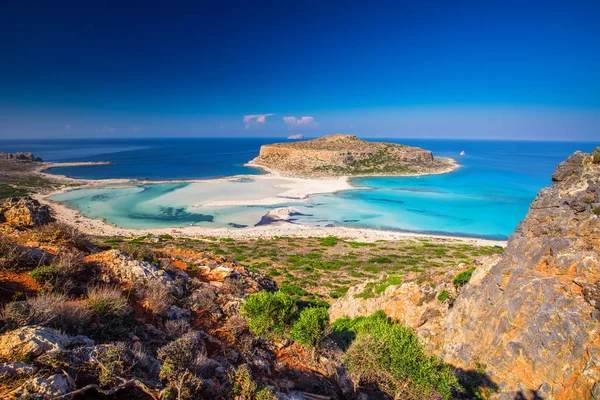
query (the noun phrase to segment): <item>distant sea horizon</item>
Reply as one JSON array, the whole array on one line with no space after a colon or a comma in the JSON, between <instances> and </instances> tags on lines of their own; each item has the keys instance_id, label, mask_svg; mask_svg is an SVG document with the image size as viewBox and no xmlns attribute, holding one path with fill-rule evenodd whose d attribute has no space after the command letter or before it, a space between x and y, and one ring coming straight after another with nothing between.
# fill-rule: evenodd
<instances>
[{"instance_id":1,"label":"distant sea horizon","mask_svg":"<svg viewBox=\"0 0 600 400\"><path fill-rule=\"evenodd\" d=\"M352 184L369 190L352 190L329 194L311 196L306 204L291 203L299 212L296 222L311 225L332 225L499 239L506 239L526 213L529 205L539 190L551 184L551 175L558 164L577 150L590 152L600 143L590 142L524 141L445 139L365 138L372 141L385 141L421 147L433 151L436 156L453 157L462 166L453 173L420 177L372 177L352 178ZM88 161L111 161L109 165L60 168L49 172L85 179L135 178L152 180L207 179L237 175L257 175L263 171L243 165L256 156L262 144L288 141L284 138L186 138L46 139L0 139L0 152L30 151L46 161L59 162ZM141 191L142 195L128 194L125 202L119 189L106 188L101 197L87 196L63 201L66 205L78 209L85 215L96 218L102 217L119 226L139 228L199 226L244 226L252 224L257 216L281 205L216 210L212 218L197 218L198 211L189 206L179 206L176 213L160 200L166 190L178 190L166 186ZM102 202L103 216L93 214L92 201ZM241 221L232 225L231 217L240 214ZM153 204L156 209L149 209L147 204ZM458 156L462 150L465 157Z\"/></svg>"}]
</instances>

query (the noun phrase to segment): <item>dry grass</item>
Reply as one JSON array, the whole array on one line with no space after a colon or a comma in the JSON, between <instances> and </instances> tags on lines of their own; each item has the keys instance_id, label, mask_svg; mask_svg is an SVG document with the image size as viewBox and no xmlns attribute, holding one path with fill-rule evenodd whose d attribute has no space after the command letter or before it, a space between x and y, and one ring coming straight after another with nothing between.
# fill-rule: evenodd
<instances>
[{"instance_id":1,"label":"dry grass","mask_svg":"<svg viewBox=\"0 0 600 400\"><path fill-rule=\"evenodd\" d=\"M28 325L40 325L54 328L69 332L78 333L82 331L89 322L91 318L91 314L88 309L75 302L70 300L66 295L57 293L44 293L24 301L8 303L5 307L1 314L1 318L7 327L12 328Z\"/></svg>"},{"instance_id":2,"label":"dry grass","mask_svg":"<svg viewBox=\"0 0 600 400\"><path fill-rule=\"evenodd\" d=\"M151 282L144 290L143 298L145 306L156 315L165 315L173 304L173 298L168 288L163 285L159 282Z\"/></svg>"},{"instance_id":3,"label":"dry grass","mask_svg":"<svg viewBox=\"0 0 600 400\"><path fill-rule=\"evenodd\" d=\"M123 297L122 293L117 287L101 285L88 288L87 295L87 302L88 308L98 315L103 316L116 316L118 317L126 315L130 312L130 309L125 298Z\"/></svg>"},{"instance_id":4,"label":"dry grass","mask_svg":"<svg viewBox=\"0 0 600 400\"><path fill-rule=\"evenodd\" d=\"M92 245L88 237L76 229L76 228L63 223L56 222L35 227L30 231L28 235L30 239L43 243L59 246L70 247L76 248L83 251L87 251L91 249Z\"/></svg>"}]
</instances>

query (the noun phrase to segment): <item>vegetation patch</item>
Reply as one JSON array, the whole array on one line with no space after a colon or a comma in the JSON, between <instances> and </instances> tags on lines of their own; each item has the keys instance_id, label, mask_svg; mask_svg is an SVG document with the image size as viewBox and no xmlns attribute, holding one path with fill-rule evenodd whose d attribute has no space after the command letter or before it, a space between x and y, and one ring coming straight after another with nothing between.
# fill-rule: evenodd
<instances>
[{"instance_id":1,"label":"vegetation patch","mask_svg":"<svg viewBox=\"0 0 600 400\"><path fill-rule=\"evenodd\" d=\"M461 272L454 277L452 281L453 285L456 287L461 287L468 283L470 280L474 271L475 271L476 267L473 267Z\"/></svg>"},{"instance_id":2,"label":"vegetation patch","mask_svg":"<svg viewBox=\"0 0 600 400\"><path fill-rule=\"evenodd\" d=\"M335 321L333 325L333 336L341 347L347 348L343 361L350 372L360 377L362 384L374 384L393 398L411 399L434 398L450 399L453 388L460 388L458 380L450 366L444 363L438 358L427 354L414 331L394 321L388 321L386 314L381 311L369 317L359 317L352 320L345 318Z\"/></svg>"}]
</instances>

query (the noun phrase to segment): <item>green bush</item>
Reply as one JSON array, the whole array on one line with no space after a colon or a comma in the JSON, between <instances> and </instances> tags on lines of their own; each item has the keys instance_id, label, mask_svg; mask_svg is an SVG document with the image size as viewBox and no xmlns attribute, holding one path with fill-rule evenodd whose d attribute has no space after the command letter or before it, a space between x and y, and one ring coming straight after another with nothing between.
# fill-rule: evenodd
<instances>
[{"instance_id":1,"label":"green bush","mask_svg":"<svg viewBox=\"0 0 600 400\"><path fill-rule=\"evenodd\" d=\"M600 216L600 207L597 207L593 209L592 212L596 215Z\"/></svg>"},{"instance_id":2,"label":"green bush","mask_svg":"<svg viewBox=\"0 0 600 400\"><path fill-rule=\"evenodd\" d=\"M367 261L370 263L384 264L388 264L393 263L393 260L391 258L384 256L376 256L371 258Z\"/></svg>"},{"instance_id":3,"label":"green bush","mask_svg":"<svg viewBox=\"0 0 600 400\"><path fill-rule=\"evenodd\" d=\"M308 293L307 291L295 285L288 282L282 282L280 286L280 291L286 294L293 295L301 296L305 296L309 294Z\"/></svg>"},{"instance_id":4,"label":"green bush","mask_svg":"<svg viewBox=\"0 0 600 400\"><path fill-rule=\"evenodd\" d=\"M329 236L325 238L324 238L320 241L320 245L323 246L329 247L333 247L339 242L339 238L338 238L334 236Z\"/></svg>"},{"instance_id":5,"label":"green bush","mask_svg":"<svg viewBox=\"0 0 600 400\"><path fill-rule=\"evenodd\" d=\"M436 357L427 355L423 347L419 342L418 337L414 331L398 323L388 320L383 312L379 312L369 317L361 317L351 320L346 318L338 320L333 324L334 340L345 340L345 344L351 343L344 357L344 363L350 372L361 377L362 383L375 385L393 398L415 399L426 398L435 398L436 394L445 399L450 398L453 387L458 388L459 384L457 378L453 373L452 368Z\"/></svg>"},{"instance_id":6,"label":"green bush","mask_svg":"<svg viewBox=\"0 0 600 400\"><path fill-rule=\"evenodd\" d=\"M42 265L37 267L30 272L32 279L39 283L43 283L50 280L55 277L58 272L58 267L54 264L49 265Z\"/></svg>"},{"instance_id":7,"label":"green bush","mask_svg":"<svg viewBox=\"0 0 600 400\"><path fill-rule=\"evenodd\" d=\"M458 274L453 278L452 282L455 287L459 287L463 286L470 281L472 275L476 268L477 267L472 267L467 270L463 271Z\"/></svg>"},{"instance_id":8,"label":"green bush","mask_svg":"<svg viewBox=\"0 0 600 400\"><path fill-rule=\"evenodd\" d=\"M315 308L306 308L301 312L298 320L293 324L292 331L292 336L294 340L307 347L315 347L321 340L325 336L329 333L329 317L327 309L322 307L317 307Z\"/></svg>"},{"instance_id":9,"label":"green bush","mask_svg":"<svg viewBox=\"0 0 600 400\"><path fill-rule=\"evenodd\" d=\"M284 293L280 292L268 293L270 292L260 292L248 296L241 308L241 314L248 319L248 328L255 334L262 337L270 338L284 335L289 329L298 316L298 308L295 300Z\"/></svg>"},{"instance_id":10,"label":"green bush","mask_svg":"<svg viewBox=\"0 0 600 400\"><path fill-rule=\"evenodd\" d=\"M440 302L444 302L446 300L450 298L450 294L447 290L443 290L438 294L437 298Z\"/></svg>"}]
</instances>

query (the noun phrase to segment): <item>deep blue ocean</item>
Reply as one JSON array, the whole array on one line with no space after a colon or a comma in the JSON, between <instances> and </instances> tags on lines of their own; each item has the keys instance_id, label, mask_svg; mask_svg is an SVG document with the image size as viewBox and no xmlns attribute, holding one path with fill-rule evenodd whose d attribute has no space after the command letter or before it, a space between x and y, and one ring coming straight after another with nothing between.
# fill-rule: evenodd
<instances>
[{"instance_id":1,"label":"deep blue ocean","mask_svg":"<svg viewBox=\"0 0 600 400\"><path fill-rule=\"evenodd\" d=\"M431 150L438 156L456 158L462 167L450 174L420 177L370 178L353 178L353 184L367 189L312 196L306 205L293 204L305 215L298 217L298 222L317 225L336 225L450 234L503 239L507 237L526 214L529 204L541 188L549 185L556 165L577 150L592 151L599 143L449 140L413 139L386 139L382 140L416 146ZM256 156L262 144L278 142L282 139L248 138L213 138L209 139L105 139L81 140L0 140L0 151L30 151L48 161L112 161L110 165L64 168L50 171L80 178L137 178L154 180L208 178L245 174L261 174L260 170L242 165ZM112 189L111 196L104 196L103 215L109 221L125 227L185 226L191 224L210 226L234 226L234 216L244 214L243 225L258 217L270 207L223 208L215 211L215 218L198 218L195 212L180 205L175 214L164 214L164 203L153 213L148 209L153 191L139 189L143 196L127 193L128 202L120 200L111 205L110 199L119 199L119 189ZM88 201L98 194L83 192L81 196L70 196L65 203L95 217ZM137 209L143 199L146 211L141 215ZM167 190L155 188L157 198ZM467 154L463 157L458 156L461 151Z\"/></svg>"}]
</instances>

